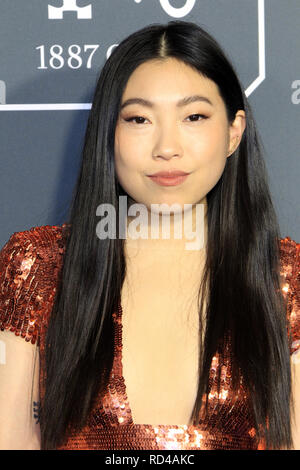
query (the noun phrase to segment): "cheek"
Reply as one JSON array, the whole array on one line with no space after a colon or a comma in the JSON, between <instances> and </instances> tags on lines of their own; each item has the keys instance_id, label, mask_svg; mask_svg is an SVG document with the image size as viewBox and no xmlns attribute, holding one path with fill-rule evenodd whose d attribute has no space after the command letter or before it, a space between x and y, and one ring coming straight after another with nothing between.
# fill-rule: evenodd
<instances>
[{"instance_id":1,"label":"cheek","mask_svg":"<svg viewBox=\"0 0 300 470\"><path fill-rule=\"evenodd\" d=\"M190 140L189 145L189 152L193 157L195 161L197 161L200 166L207 165L212 165L218 167L224 165L226 161L228 141L228 137L226 132L224 132L224 126L220 126L212 125L211 127L207 126L200 135L195 136L195 138Z\"/></svg>"},{"instance_id":2,"label":"cheek","mask_svg":"<svg viewBox=\"0 0 300 470\"><path fill-rule=\"evenodd\" d=\"M195 163L194 167L196 171L195 176L201 187L206 189L207 193L216 184L222 175L227 161L227 136L224 132L224 130L217 132L215 128L212 132L208 131L200 138L199 138L192 143L190 148L192 152L193 158Z\"/></svg>"},{"instance_id":3,"label":"cheek","mask_svg":"<svg viewBox=\"0 0 300 470\"><path fill-rule=\"evenodd\" d=\"M115 140L114 152L115 166L116 172L119 179L123 177L122 176L126 171L128 164L128 156L130 156L130 150L127 145L126 139L123 138L121 133L117 130L116 129ZM119 149L123 149L122 151Z\"/></svg>"},{"instance_id":4,"label":"cheek","mask_svg":"<svg viewBox=\"0 0 300 470\"><path fill-rule=\"evenodd\" d=\"M117 132L115 139L115 166L117 174L119 174L134 176L134 173L140 173L145 171L145 169L142 165L145 160L144 156L141 151L141 144L138 144L136 140L130 138L121 132Z\"/></svg>"},{"instance_id":5,"label":"cheek","mask_svg":"<svg viewBox=\"0 0 300 470\"><path fill-rule=\"evenodd\" d=\"M115 154L115 166L116 172L119 177L124 177L128 178L133 176L135 172L139 171L138 166L137 168L136 158L129 153L127 148L127 152L123 153L125 152Z\"/></svg>"},{"instance_id":6,"label":"cheek","mask_svg":"<svg viewBox=\"0 0 300 470\"><path fill-rule=\"evenodd\" d=\"M115 170L117 178L122 187L130 194L131 187L137 185L139 180L137 179L139 170L137 163L138 155L134 155L134 150L129 148L125 145L120 146L116 144L115 149ZM121 153L119 150L121 147L123 150Z\"/></svg>"}]
</instances>

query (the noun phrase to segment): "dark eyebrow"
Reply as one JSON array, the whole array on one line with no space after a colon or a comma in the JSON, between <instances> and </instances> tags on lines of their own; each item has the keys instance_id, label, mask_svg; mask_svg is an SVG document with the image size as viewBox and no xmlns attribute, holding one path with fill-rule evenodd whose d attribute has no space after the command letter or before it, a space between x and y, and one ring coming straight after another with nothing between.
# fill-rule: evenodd
<instances>
[{"instance_id":1,"label":"dark eyebrow","mask_svg":"<svg viewBox=\"0 0 300 470\"><path fill-rule=\"evenodd\" d=\"M199 95L192 95L179 100L176 104L177 107L181 107L197 101L205 102L212 106L213 106L212 102L206 97ZM131 98L126 100L121 106L121 110L126 106L133 104L138 104L142 105L146 107L152 108L156 105L154 103L148 100L141 98L140 98L134 97L136 98Z\"/></svg>"}]
</instances>

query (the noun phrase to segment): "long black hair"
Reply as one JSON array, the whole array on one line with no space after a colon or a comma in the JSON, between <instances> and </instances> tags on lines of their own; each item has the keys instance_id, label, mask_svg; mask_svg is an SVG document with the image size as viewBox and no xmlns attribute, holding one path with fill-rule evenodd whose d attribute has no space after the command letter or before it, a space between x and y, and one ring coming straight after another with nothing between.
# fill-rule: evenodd
<instances>
[{"instance_id":1,"label":"long black hair","mask_svg":"<svg viewBox=\"0 0 300 470\"><path fill-rule=\"evenodd\" d=\"M204 298L206 301L206 327L204 341L199 354L198 392L190 420L197 425L203 395L209 392L209 372L212 358L229 331L232 341L233 373L233 387L238 388L241 373L250 392L256 425L257 436L265 438L267 448L292 447L290 405L292 400L289 346L286 331L286 315L280 280L280 239L279 226L269 192L265 164L262 156L263 146L255 125L251 109L233 66L214 38L195 23L176 20L165 24L151 24L125 38L114 50L104 65L99 76L87 125L81 166L69 213L70 232L67 243L61 277L49 323L45 343L46 373L44 401L41 412L42 449L55 449L65 437L69 424L79 428L85 424L95 397L105 390L113 361L113 324L112 313L116 311L126 271L123 238L100 240L96 235L96 207L103 202L115 206L118 222L119 196L125 194L116 177L114 158L114 137L122 95L129 77L140 64L153 59L164 61L170 57L176 58L215 82L224 101L229 123L233 122L237 110L245 110L247 125L238 148L227 160L222 176L207 196L207 254L203 277L199 285L199 318L202 326Z\"/></svg>"}]
</instances>

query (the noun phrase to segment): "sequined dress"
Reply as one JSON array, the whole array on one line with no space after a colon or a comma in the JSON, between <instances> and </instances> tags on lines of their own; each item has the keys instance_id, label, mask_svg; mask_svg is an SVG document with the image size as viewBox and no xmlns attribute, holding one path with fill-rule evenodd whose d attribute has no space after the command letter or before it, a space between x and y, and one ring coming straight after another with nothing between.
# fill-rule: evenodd
<instances>
[{"instance_id":1,"label":"sequined dress","mask_svg":"<svg viewBox=\"0 0 300 470\"><path fill-rule=\"evenodd\" d=\"M85 426L78 432L71 430L63 443L56 449L115 450L174 450L229 449L248 450L264 449L264 443L257 439L248 395L242 381L238 393L234 394L231 387L231 361L230 342L228 343L225 363L220 365L218 351L213 358L210 371L209 418L198 425L162 425L134 424L122 372L122 308L121 303L113 315L115 328L114 339L114 361L108 388L103 400L96 401ZM27 231L14 233L2 249L0 255L0 331L9 331L38 347L40 364L39 383L40 399L43 403L44 392L43 385L45 359L44 350L45 335L60 275L68 230L68 223L61 226L46 226L34 227ZM290 354L294 356L300 352L300 303L299 299L300 275L300 244L287 237L280 240L281 248L281 273L283 281L282 290L287 300L287 312L290 328ZM217 372L221 366L221 387L217 408Z\"/></svg>"}]
</instances>

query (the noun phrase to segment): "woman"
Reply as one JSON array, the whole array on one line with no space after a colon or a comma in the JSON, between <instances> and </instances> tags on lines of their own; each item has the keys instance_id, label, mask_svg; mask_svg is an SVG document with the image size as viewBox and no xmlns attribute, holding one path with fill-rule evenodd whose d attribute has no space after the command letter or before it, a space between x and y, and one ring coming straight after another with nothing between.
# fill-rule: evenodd
<instances>
[{"instance_id":1,"label":"woman","mask_svg":"<svg viewBox=\"0 0 300 470\"><path fill-rule=\"evenodd\" d=\"M60 226L44 226L13 234L1 252L1 338L6 346L6 364L1 367L1 394L18 395L1 401L5 417L0 434L2 447L56 449L281 449L299 446L299 409L292 413L298 398L292 387L300 368L291 361L299 349L299 244L289 238L281 239L267 183L260 142L250 107L235 72L217 42L197 24L173 20L166 25L153 24L132 34L116 47L101 71L88 121L81 167L68 222ZM119 203L123 195L130 208L126 215L127 237L116 235L110 226L108 237L99 221L104 205L115 208L117 235L123 222ZM146 238L130 236L138 219L134 204L139 202L149 216L156 214L160 230L158 238L151 237L149 219L142 218L140 227ZM185 249L190 237L180 226L180 216L190 222L201 243L193 249ZM161 235L166 208L178 204L168 220L180 237ZM188 173L185 177L169 179L152 176L157 172L170 170ZM18 400L19 422L12 422L13 399ZM34 403L34 416L29 410Z\"/></svg>"}]
</instances>

